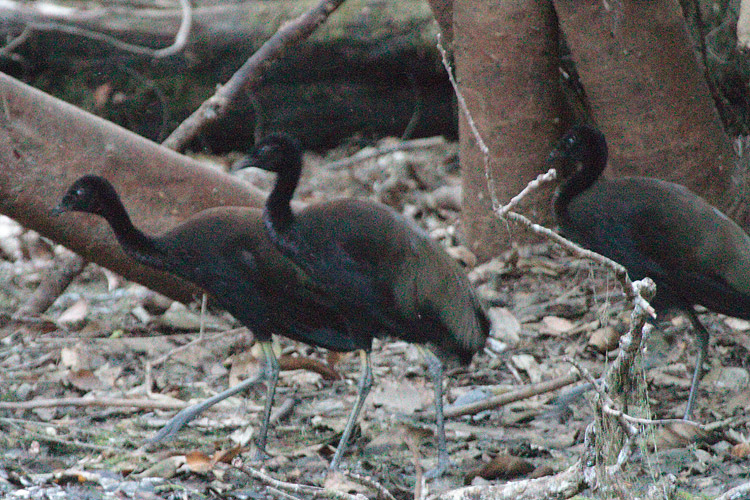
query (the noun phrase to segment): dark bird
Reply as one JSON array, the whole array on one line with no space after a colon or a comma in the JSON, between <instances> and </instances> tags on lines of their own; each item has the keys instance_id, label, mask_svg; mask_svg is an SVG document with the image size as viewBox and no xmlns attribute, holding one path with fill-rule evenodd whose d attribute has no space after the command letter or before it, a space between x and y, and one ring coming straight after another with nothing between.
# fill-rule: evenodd
<instances>
[{"instance_id":1,"label":"dark bird","mask_svg":"<svg viewBox=\"0 0 750 500\"><path fill-rule=\"evenodd\" d=\"M249 328L260 343L264 354L264 366L262 377L268 382L263 418L256 442L260 453L264 453L271 408L279 373L279 365L271 347L271 335L275 333L298 341L336 351L350 351L370 348L372 336L360 332L357 322L349 320L337 312L298 267L276 250L264 230L261 210L244 207L219 207L206 210L192 216L173 229L158 236L149 236L135 228L114 187L101 176L87 175L77 180L68 190L54 213L73 211L90 213L102 217L108 222L125 252L142 264L171 273L195 284L213 296L220 306ZM181 411L152 440L157 441L169 436L210 406L262 380L252 378L201 403Z\"/></svg>"},{"instance_id":2,"label":"dark bird","mask_svg":"<svg viewBox=\"0 0 750 500\"><path fill-rule=\"evenodd\" d=\"M740 227L717 209L683 186L662 180L642 177L627 177L609 180L599 178L607 164L608 152L604 135L591 125L579 125L572 128L561 140L557 148L550 154L549 163L556 168L561 179L553 201L554 214L563 234L584 247L606 256L624 266L632 279L653 278L658 288L652 304L658 312L673 309L685 312L696 330L699 348L685 415L686 420L691 416L702 366L708 350L709 334L697 316L693 305L701 305L712 311L739 318L750 319L750 238Z\"/></svg>"},{"instance_id":3,"label":"dark bird","mask_svg":"<svg viewBox=\"0 0 750 500\"><path fill-rule=\"evenodd\" d=\"M260 141L238 167L253 166L277 173L277 180L264 208L263 219L270 241L335 303L338 313L359 324L367 337L394 337L418 344L428 344L432 349L423 350L434 386L438 442L438 466L430 472L433 477L445 471L449 463L445 442L442 406L443 362L469 363L474 353L483 347L489 331L488 319L463 271L443 249L414 224L385 205L365 201L345 199L312 205L296 213L291 210L290 202L299 180L302 167L302 148L297 140L284 134L273 134ZM348 436L372 383L369 349L364 351L357 403L343 435ZM339 462L343 449L340 445L332 462L334 466Z\"/></svg>"}]
</instances>

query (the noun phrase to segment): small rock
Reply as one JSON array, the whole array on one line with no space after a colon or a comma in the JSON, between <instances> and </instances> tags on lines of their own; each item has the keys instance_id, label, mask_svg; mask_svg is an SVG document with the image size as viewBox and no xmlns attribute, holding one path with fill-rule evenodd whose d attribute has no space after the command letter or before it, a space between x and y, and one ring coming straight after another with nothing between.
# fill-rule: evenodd
<instances>
[{"instance_id":1,"label":"small rock","mask_svg":"<svg viewBox=\"0 0 750 500\"><path fill-rule=\"evenodd\" d=\"M512 356L511 360L516 368L525 371L528 375L532 383L539 383L542 379L542 368L533 356L526 354L520 354L518 355Z\"/></svg>"},{"instance_id":2,"label":"small rock","mask_svg":"<svg viewBox=\"0 0 750 500\"><path fill-rule=\"evenodd\" d=\"M724 323L728 326L734 330L741 331L746 331L750 330L750 321L744 319L727 317L728 318L724 318Z\"/></svg>"},{"instance_id":3,"label":"small rock","mask_svg":"<svg viewBox=\"0 0 750 500\"><path fill-rule=\"evenodd\" d=\"M490 336L510 345L517 345L520 341L519 333L521 329L521 324L509 309L501 307L492 307L487 312L491 325Z\"/></svg>"},{"instance_id":4,"label":"small rock","mask_svg":"<svg viewBox=\"0 0 750 500\"><path fill-rule=\"evenodd\" d=\"M714 380L713 385L719 389L735 393L746 389L750 383L750 374L746 369L739 367L719 367L711 370L706 376L706 380Z\"/></svg>"}]
</instances>

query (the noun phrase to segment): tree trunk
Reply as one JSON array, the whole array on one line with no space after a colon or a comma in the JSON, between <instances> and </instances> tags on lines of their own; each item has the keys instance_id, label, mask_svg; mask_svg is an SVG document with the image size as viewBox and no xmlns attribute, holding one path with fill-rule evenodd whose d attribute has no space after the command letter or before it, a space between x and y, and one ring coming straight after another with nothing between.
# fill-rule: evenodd
<instances>
[{"instance_id":1,"label":"tree trunk","mask_svg":"<svg viewBox=\"0 0 750 500\"><path fill-rule=\"evenodd\" d=\"M647 2L628 0L613 4L610 10L599 0L554 0L558 15L589 102L594 121L606 135L611 155L610 175L641 175L661 178L682 184L705 197L717 206L726 210L743 187L732 182L737 171L736 157L729 139L724 131L701 67L696 59L678 0L654 0ZM747 216L746 212L733 214L741 221Z\"/></svg>"},{"instance_id":2,"label":"tree trunk","mask_svg":"<svg viewBox=\"0 0 750 500\"><path fill-rule=\"evenodd\" d=\"M453 2L455 62L461 91L479 131L491 154L490 174L494 181L497 200L502 204L506 203L539 173L545 170L545 159L560 133L560 123L563 117L563 98L559 87L557 25L551 2L547 0L510 0L501 2L486 0L463 0ZM493 213L482 157L464 114L459 111L460 152L464 191L463 224L470 247L482 261L497 255L514 239L529 240L528 232L501 222ZM519 207L542 223L551 221L548 199L550 192L546 190L527 199Z\"/></svg>"},{"instance_id":3,"label":"tree trunk","mask_svg":"<svg viewBox=\"0 0 750 500\"><path fill-rule=\"evenodd\" d=\"M117 187L136 226L150 233L157 233L172 227L191 214L213 206L232 205L261 207L265 197L262 193L226 175L160 146L10 78L0 73L0 94L3 98L0 127L0 212L45 236L63 244L83 257L177 300L188 301L198 292L193 286L172 276L138 264L124 254L108 226L102 219L84 214L71 214L55 217L50 214L69 185L82 174L95 173L106 177Z\"/></svg>"}]
</instances>

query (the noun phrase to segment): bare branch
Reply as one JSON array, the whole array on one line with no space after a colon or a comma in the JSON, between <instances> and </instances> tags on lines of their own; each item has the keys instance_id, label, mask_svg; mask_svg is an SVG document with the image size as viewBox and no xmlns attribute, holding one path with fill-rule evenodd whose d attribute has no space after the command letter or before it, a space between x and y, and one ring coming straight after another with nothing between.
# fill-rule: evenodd
<instances>
[{"instance_id":1,"label":"bare branch","mask_svg":"<svg viewBox=\"0 0 750 500\"><path fill-rule=\"evenodd\" d=\"M750 482L749 482L731 489L723 494L715 498L715 500L738 500L750 498Z\"/></svg>"},{"instance_id":2,"label":"bare branch","mask_svg":"<svg viewBox=\"0 0 750 500\"><path fill-rule=\"evenodd\" d=\"M0 53L8 54L24 43L32 31L53 32L60 32L104 43L124 52L156 58L165 58L176 54L182 51L187 43L192 26L192 9L189 0L179 0L182 15L180 26L173 42L170 46L160 49L155 49L125 42L107 34L53 21L33 21L28 23L21 34L0 49Z\"/></svg>"},{"instance_id":3,"label":"bare branch","mask_svg":"<svg viewBox=\"0 0 750 500\"><path fill-rule=\"evenodd\" d=\"M215 94L207 100L189 117L179 125L162 144L172 150L180 151L209 124L214 122L226 113L230 105L243 89L253 87L265 70L289 48L306 39L342 4L344 0L322 0L319 4L304 14L282 25L276 33L253 54L231 78L226 84L219 88Z\"/></svg>"},{"instance_id":4,"label":"bare branch","mask_svg":"<svg viewBox=\"0 0 750 500\"><path fill-rule=\"evenodd\" d=\"M470 111L456 81L445 49L443 48L441 40L442 38L440 33L437 34L437 47L441 55L442 63L445 68L457 99L459 107L462 111L470 128L484 159L484 170L488 188L492 203L493 210L497 209L500 205L497 197L494 179L492 178L490 166L490 153L474 121Z\"/></svg>"},{"instance_id":5,"label":"bare branch","mask_svg":"<svg viewBox=\"0 0 750 500\"><path fill-rule=\"evenodd\" d=\"M378 492L380 498L387 500L396 500L394 496L380 483L371 477L349 471L344 470L340 471L347 477L368 487L373 489Z\"/></svg>"},{"instance_id":6,"label":"bare branch","mask_svg":"<svg viewBox=\"0 0 750 500\"><path fill-rule=\"evenodd\" d=\"M359 494L351 495L347 493L337 491L330 489L300 484L281 481L274 478L252 467L245 465L241 465L234 468L236 468L252 478L281 491L297 495L304 495L304 498L325 498L333 500L366 500L366 496Z\"/></svg>"},{"instance_id":7,"label":"bare branch","mask_svg":"<svg viewBox=\"0 0 750 500\"><path fill-rule=\"evenodd\" d=\"M542 498L571 498L584 489L586 485L583 479L582 463L579 461L568 468L554 475L531 479L495 484L471 486L452 490L431 498L431 500L535 500Z\"/></svg>"},{"instance_id":8,"label":"bare branch","mask_svg":"<svg viewBox=\"0 0 750 500\"><path fill-rule=\"evenodd\" d=\"M517 401L527 399L531 397L553 391L571 384L581 379L577 373L570 373L561 377L547 381L529 385L513 391L470 404L454 407L446 408L444 414L445 418L450 418L477 413L485 410L497 408Z\"/></svg>"},{"instance_id":9,"label":"bare branch","mask_svg":"<svg viewBox=\"0 0 750 500\"><path fill-rule=\"evenodd\" d=\"M501 218L505 218L505 215L517 205L524 198L530 193L539 188L542 184L556 180L557 176L555 169L550 169L545 173L538 175L533 181L529 182L524 189L510 200L508 204L502 206L495 210L496 214Z\"/></svg>"},{"instance_id":10,"label":"bare branch","mask_svg":"<svg viewBox=\"0 0 750 500\"><path fill-rule=\"evenodd\" d=\"M45 312L74 279L80 274L86 265L86 261L78 255L73 253L66 253L56 257L55 266L50 268L45 274L43 279L34 292L16 312L13 318L35 317Z\"/></svg>"},{"instance_id":11,"label":"bare branch","mask_svg":"<svg viewBox=\"0 0 750 500\"><path fill-rule=\"evenodd\" d=\"M423 150L429 148L445 145L446 141L442 136L423 138L406 141L401 141L393 145L364 149L349 157L329 163L323 167L326 169L333 170L338 170L351 167L362 162L399 151Z\"/></svg>"},{"instance_id":12,"label":"bare branch","mask_svg":"<svg viewBox=\"0 0 750 500\"><path fill-rule=\"evenodd\" d=\"M25 410L66 406L89 407L118 407L144 409L164 409L169 410L186 408L188 404L184 402L171 399L160 401L149 399L112 398L108 397L101 398L81 397L73 398L45 399L41 398L22 402L0 402L0 409L17 410Z\"/></svg>"}]
</instances>

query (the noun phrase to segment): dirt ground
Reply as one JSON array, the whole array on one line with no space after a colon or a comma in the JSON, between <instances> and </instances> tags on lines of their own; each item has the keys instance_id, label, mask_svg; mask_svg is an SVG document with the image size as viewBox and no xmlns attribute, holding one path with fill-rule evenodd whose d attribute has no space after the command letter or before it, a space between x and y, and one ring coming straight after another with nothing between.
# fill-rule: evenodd
<instances>
[{"instance_id":1,"label":"dirt ground","mask_svg":"<svg viewBox=\"0 0 750 500\"><path fill-rule=\"evenodd\" d=\"M287 484L325 486L327 491L387 498L362 480L326 476L326 469L355 397L360 364L358 355L332 356L322 350L278 338L278 354L291 365L305 367L281 372L268 448L271 457L262 464L253 462L252 437L260 418L264 387L233 397L203 414L167 443L143 446L179 408L217 393L258 371L261 357L249 333L230 316L212 308L201 318L199 301L186 308L90 264L44 317L11 322L11 316L33 291L62 250L5 219L0 222L0 495L1 499L90 499L313 498L309 490L290 490ZM435 464L434 426L431 418L433 391L417 349L405 342L376 342L373 354L375 385L360 417L358 430L344 457L342 468L373 479L396 499L421 498L471 484L494 484L562 471L582 457L586 427L593 419L592 393L570 398L568 407L556 402L564 390L537 395L511 404L447 420L448 446L453 466L445 477L425 480L422 472ZM616 353L616 335L627 331L630 311L611 272L569 255L553 244L519 246L491 263L472 270L470 276L491 309L493 336L468 368L452 369L446 376L446 408L478 401L530 384L565 376L572 368L566 357L599 374ZM706 313L702 317L712 334L708 363L697 403L696 420L717 425L702 433L659 427L648 433L623 470L619 484L635 497L664 475L673 474L678 489L690 495L712 498L750 480L748 408L750 404L750 323ZM344 166L330 164L356 151L342 147L323 158L309 155L298 198L311 204L338 196L364 197L388 203L414 219L471 269L474 256L461 246L457 220L460 196L455 144L438 142L422 149L396 152ZM657 418L682 417L695 357L695 341L686 318L676 316L661 322L648 339L643 371L649 402L637 412ZM261 188L271 187L273 176L256 170L241 174ZM609 497L603 490L587 489L586 497ZM284 484L248 472L247 465ZM509 239L524 231L508 224Z\"/></svg>"}]
</instances>

